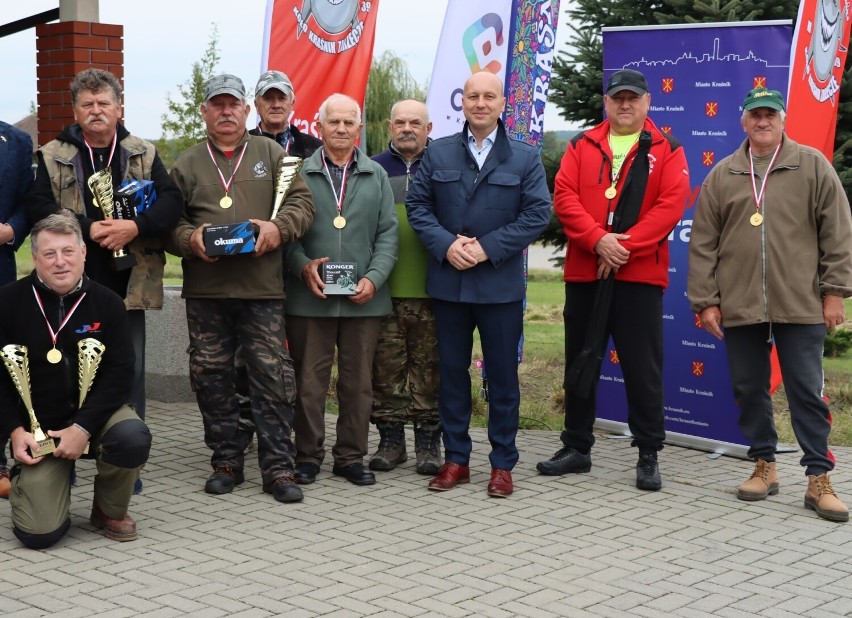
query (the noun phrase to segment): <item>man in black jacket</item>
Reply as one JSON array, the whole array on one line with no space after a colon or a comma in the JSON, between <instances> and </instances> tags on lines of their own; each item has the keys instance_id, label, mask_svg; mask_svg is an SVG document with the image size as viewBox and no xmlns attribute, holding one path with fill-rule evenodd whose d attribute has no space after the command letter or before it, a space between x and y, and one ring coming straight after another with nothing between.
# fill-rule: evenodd
<instances>
[{"instance_id":1,"label":"man in black jacket","mask_svg":"<svg viewBox=\"0 0 852 618\"><path fill-rule=\"evenodd\" d=\"M47 548L61 539L70 526L70 473L75 461L87 453L96 460L97 471L90 522L112 539L125 542L136 539L136 524L127 512L135 481L150 452L151 435L146 425L126 403L131 390L134 364L124 304L117 295L82 273L87 253L79 224L72 214L65 212L51 215L37 223L30 234L35 271L29 276L0 288L0 345L7 370L0 377L0 427L10 435L16 465L12 470L11 513L14 533L27 548ZM30 411L48 438L58 441L53 454L41 453Z\"/></svg>"},{"instance_id":2,"label":"man in black jacket","mask_svg":"<svg viewBox=\"0 0 852 618\"><path fill-rule=\"evenodd\" d=\"M289 124L289 120L295 100L295 93L291 82L285 73L274 70L270 70L261 75L255 89L255 107L261 119L256 128L248 132L252 135L263 135L278 142L285 150L289 156L296 156L305 159L311 156L322 144L321 140L306 133L301 133L295 125Z\"/></svg>"}]
</instances>

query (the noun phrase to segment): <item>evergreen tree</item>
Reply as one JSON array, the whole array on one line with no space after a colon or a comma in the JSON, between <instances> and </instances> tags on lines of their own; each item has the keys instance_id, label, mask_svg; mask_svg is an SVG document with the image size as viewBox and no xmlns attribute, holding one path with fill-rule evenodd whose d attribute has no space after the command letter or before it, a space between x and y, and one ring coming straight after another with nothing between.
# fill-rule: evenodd
<instances>
[{"instance_id":1,"label":"evergreen tree","mask_svg":"<svg viewBox=\"0 0 852 618\"><path fill-rule=\"evenodd\" d=\"M161 117L162 138L154 142L166 167L170 167L178 155L188 148L206 139L206 129L199 108L204 99L205 83L215 74L220 59L218 45L219 33L216 25L211 23L211 32L207 47L201 59L193 63L190 77L185 83L177 85L179 97L173 98L171 94L167 94L167 110Z\"/></svg>"}]
</instances>

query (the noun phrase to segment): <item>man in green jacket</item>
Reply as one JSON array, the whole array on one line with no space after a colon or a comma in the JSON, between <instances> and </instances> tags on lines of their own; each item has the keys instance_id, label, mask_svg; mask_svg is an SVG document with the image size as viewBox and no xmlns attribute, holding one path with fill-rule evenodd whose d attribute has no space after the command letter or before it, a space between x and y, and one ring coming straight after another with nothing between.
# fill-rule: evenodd
<instances>
[{"instance_id":1,"label":"man in green jacket","mask_svg":"<svg viewBox=\"0 0 852 618\"><path fill-rule=\"evenodd\" d=\"M244 481L244 452L251 435L239 429L240 410L235 385L234 356L237 345L241 345L248 369L253 419L258 435L258 454L264 491L282 503L302 500L302 490L294 484L292 428L295 378L286 346L281 247L304 234L314 217L311 195L304 181L297 174L276 216L272 218L276 187L276 174L285 152L275 141L247 134L245 123L248 112L243 81L225 73L209 79L201 109L209 139L181 153L172 170L172 176L184 195L185 209L171 239L182 259L190 350L190 377L204 421L205 443L214 451L210 461L214 471L205 484L206 493L225 494ZM206 226L247 222L256 228L255 251L220 257L209 257L203 236Z\"/></svg>"},{"instance_id":2,"label":"man in green jacket","mask_svg":"<svg viewBox=\"0 0 852 618\"><path fill-rule=\"evenodd\" d=\"M852 295L852 218L848 201L838 176L826 158L816 149L795 143L784 134L785 106L780 92L756 87L744 99L741 123L747 137L738 150L718 163L704 181L694 219L689 250L688 298L707 332L725 342L734 395L740 409L739 425L750 445L748 456L756 461L752 476L738 487L737 498L752 502L779 493L775 456L778 441L769 391L771 346L774 340L781 365L794 433L804 453L800 460L809 481L803 504L830 521L848 522L848 509L838 498L827 475L836 463L827 443L832 419L823 394L824 381L822 359L825 333L845 321L843 298Z\"/></svg>"},{"instance_id":3,"label":"man in green jacket","mask_svg":"<svg viewBox=\"0 0 852 618\"><path fill-rule=\"evenodd\" d=\"M336 347L338 356L338 401L337 440L332 450L334 461L333 473L357 485L375 484L375 477L364 465L372 400L371 370L382 317L391 312L391 296L385 283L397 259L398 225L391 186L386 172L355 146L362 125L359 105L347 95L334 94L320 106L319 117L323 147L305 161L302 172L314 198L317 216L306 235L288 247L287 316L290 323L289 343L296 367L298 397L296 404L296 481L304 485L314 482L325 454L324 408ZM333 272L354 272L355 292L331 294L326 286L337 279Z\"/></svg>"}]
</instances>

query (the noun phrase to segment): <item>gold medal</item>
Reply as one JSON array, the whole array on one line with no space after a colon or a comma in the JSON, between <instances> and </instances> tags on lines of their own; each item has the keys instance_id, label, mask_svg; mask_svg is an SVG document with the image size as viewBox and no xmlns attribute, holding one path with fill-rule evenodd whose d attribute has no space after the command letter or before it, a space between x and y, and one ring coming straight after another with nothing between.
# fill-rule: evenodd
<instances>
[{"instance_id":1,"label":"gold medal","mask_svg":"<svg viewBox=\"0 0 852 618\"><path fill-rule=\"evenodd\" d=\"M228 195L226 194L225 196L220 199L219 204L221 208L226 209L230 208L231 207L233 202L232 198Z\"/></svg>"},{"instance_id":2,"label":"gold medal","mask_svg":"<svg viewBox=\"0 0 852 618\"><path fill-rule=\"evenodd\" d=\"M750 222L752 226L757 227L761 225L763 221L763 216L759 213L754 213L750 218Z\"/></svg>"},{"instance_id":3,"label":"gold medal","mask_svg":"<svg viewBox=\"0 0 852 618\"><path fill-rule=\"evenodd\" d=\"M341 229L345 227L346 223L346 219L342 216L339 215L334 218L333 223L334 227L338 229Z\"/></svg>"},{"instance_id":4,"label":"gold medal","mask_svg":"<svg viewBox=\"0 0 852 618\"><path fill-rule=\"evenodd\" d=\"M47 359L51 364L55 364L59 363L62 359L62 353L58 349L54 347L47 354Z\"/></svg>"},{"instance_id":5,"label":"gold medal","mask_svg":"<svg viewBox=\"0 0 852 618\"><path fill-rule=\"evenodd\" d=\"M608 188L607 188L604 193L606 198L611 200L611 199L615 198L617 194L617 190L613 187L612 186Z\"/></svg>"}]
</instances>

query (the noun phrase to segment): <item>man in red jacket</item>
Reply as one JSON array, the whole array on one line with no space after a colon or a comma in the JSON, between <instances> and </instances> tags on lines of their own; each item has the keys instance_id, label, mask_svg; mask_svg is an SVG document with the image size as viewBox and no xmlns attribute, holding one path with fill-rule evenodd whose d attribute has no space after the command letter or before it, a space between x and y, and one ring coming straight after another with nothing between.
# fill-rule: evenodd
<instances>
[{"instance_id":1,"label":"man in red jacket","mask_svg":"<svg viewBox=\"0 0 852 618\"><path fill-rule=\"evenodd\" d=\"M560 437L564 446L548 460L538 463L537 469L547 476L590 471L590 451L594 441L595 397L600 355L610 334L618 351L627 394L629 427L639 451L636 487L656 491L662 486L656 457L665 439L662 385L662 296L668 281L669 258L667 237L682 215L690 188L685 154L677 140L661 132L647 116L651 98L645 78L638 70L619 70L609 78L604 99L607 120L575 137L569 144L556 177L554 209L569 241L564 270L566 297L564 312L566 377L565 384L565 428ZM585 389L571 376L585 361L595 377Z\"/></svg>"}]
</instances>

